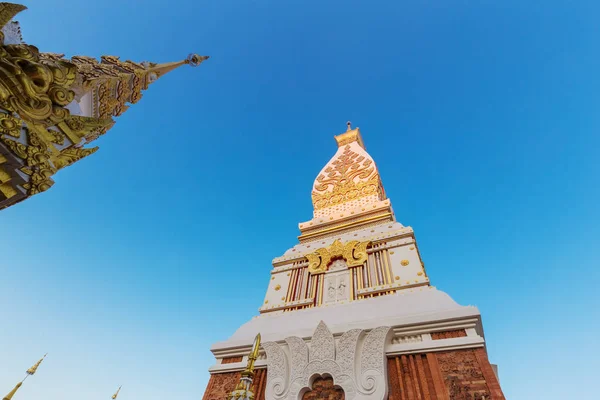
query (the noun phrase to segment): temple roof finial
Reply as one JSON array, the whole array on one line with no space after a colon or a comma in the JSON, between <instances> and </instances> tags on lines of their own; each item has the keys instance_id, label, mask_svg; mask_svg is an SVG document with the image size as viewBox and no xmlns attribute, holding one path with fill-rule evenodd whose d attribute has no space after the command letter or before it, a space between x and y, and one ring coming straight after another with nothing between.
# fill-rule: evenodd
<instances>
[{"instance_id":1,"label":"temple roof finial","mask_svg":"<svg viewBox=\"0 0 600 400\"><path fill-rule=\"evenodd\" d=\"M186 59L181 61L175 62L165 63L159 64L146 62L142 63L148 70L149 74L155 74L155 76L152 76L150 80L151 82L155 80L169 72L183 65L188 64L193 67L197 67L204 61L211 57L207 56L200 56L196 54L190 54Z\"/></svg>"},{"instance_id":2,"label":"temple roof finial","mask_svg":"<svg viewBox=\"0 0 600 400\"><path fill-rule=\"evenodd\" d=\"M7 394L3 399L4 400L12 400L13 396L22 385L25 380L31 375L35 374L39 366L45 358L47 356L47 352L41 359L30 368L26 371L26 375L24 379L15 386L12 391Z\"/></svg>"},{"instance_id":3,"label":"temple roof finial","mask_svg":"<svg viewBox=\"0 0 600 400\"><path fill-rule=\"evenodd\" d=\"M27 375L34 375L40 365L47 355L47 352L39 361L26 371Z\"/></svg>"},{"instance_id":4,"label":"temple roof finial","mask_svg":"<svg viewBox=\"0 0 600 400\"><path fill-rule=\"evenodd\" d=\"M351 131L352 130L351 125L351 121L347 121L347 131Z\"/></svg>"},{"instance_id":5,"label":"temple roof finial","mask_svg":"<svg viewBox=\"0 0 600 400\"><path fill-rule=\"evenodd\" d=\"M116 392L112 395L111 399L115 400L115 398L116 400L121 389L122 385L120 385Z\"/></svg>"}]
</instances>

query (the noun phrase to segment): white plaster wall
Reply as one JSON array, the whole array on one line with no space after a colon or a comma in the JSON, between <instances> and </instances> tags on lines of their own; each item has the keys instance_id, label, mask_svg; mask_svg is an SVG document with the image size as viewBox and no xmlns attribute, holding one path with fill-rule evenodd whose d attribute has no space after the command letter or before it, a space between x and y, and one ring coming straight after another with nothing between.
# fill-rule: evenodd
<instances>
[{"instance_id":1,"label":"white plaster wall","mask_svg":"<svg viewBox=\"0 0 600 400\"><path fill-rule=\"evenodd\" d=\"M391 265L394 278L394 282L403 284L404 285L409 285L428 282L428 280L422 267L422 262L416 247L416 243L410 243L390 248L389 250ZM402 265L403 260L409 261L407 266ZM396 279L395 277L399 277L401 279Z\"/></svg>"},{"instance_id":2,"label":"white plaster wall","mask_svg":"<svg viewBox=\"0 0 600 400\"><path fill-rule=\"evenodd\" d=\"M291 271L285 271L281 272L276 272L272 273L268 286L267 290L261 309L265 309L276 308L282 307L285 303L285 299L288 289L291 275ZM276 288L279 284L279 290L276 290Z\"/></svg>"}]
</instances>

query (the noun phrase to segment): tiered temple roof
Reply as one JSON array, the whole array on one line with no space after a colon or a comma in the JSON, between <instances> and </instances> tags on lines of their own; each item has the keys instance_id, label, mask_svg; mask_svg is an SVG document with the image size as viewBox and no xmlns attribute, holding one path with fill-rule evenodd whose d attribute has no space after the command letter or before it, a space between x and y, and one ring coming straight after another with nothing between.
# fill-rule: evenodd
<instances>
[{"instance_id":1,"label":"tiered temple roof","mask_svg":"<svg viewBox=\"0 0 600 400\"><path fill-rule=\"evenodd\" d=\"M63 54L40 52L36 47L23 42L18 22L11 19L26 7L16 4L0 2L0 209L13 205L31 196L46 190L54 184L52 177L57 171L97 151L99 147L84 147L114 126L113 118L121 115L133 104L137 103L151 83L181 65L197 66L209 57L192 55L181 61L161 64L146 62L121 61L117 56L102 56L99 60L85 56L75 56L67 60Z\"/></svg>"}]
</instances>

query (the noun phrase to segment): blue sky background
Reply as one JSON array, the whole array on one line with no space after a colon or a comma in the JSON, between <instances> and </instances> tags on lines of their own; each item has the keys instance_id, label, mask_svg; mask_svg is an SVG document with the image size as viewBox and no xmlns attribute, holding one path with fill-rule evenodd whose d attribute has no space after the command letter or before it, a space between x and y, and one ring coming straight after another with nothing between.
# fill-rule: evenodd
<instances>
[{"instance_id":1,"label":"blue sky background","mask_svg":"<svg viewBox=\"0 0 600 400\"><path fill-rule=\"evenodd\" d=\"M211 343L222 340L258 312L268 281L271 260L296 243L297 223L311 218L310 189L315 176L337 149L332 136L344 131L347 119L361 128L368 150L376 161L400 222L413 227L432 283L463 305L477 305L482 313L491 362L499 364L501 383L508 400L590 398L597 377L598 323L599 200L600 59L598 49L600 4L596 1L266 1L39 1L26 2L30 9L19 15L25 40L45 51L94 56L109 54L136 61L175 61L195 52L213 57L196 69L185 67L162 78L97 142L101 151L58 174L53 189L0 213L4 234L0 243L0 395L7 393L41 355L49 351L48 359L14 399L108 399L120 383L124 385L120 399L200 399L207 383Z\"/></svg>"}]
</instances>

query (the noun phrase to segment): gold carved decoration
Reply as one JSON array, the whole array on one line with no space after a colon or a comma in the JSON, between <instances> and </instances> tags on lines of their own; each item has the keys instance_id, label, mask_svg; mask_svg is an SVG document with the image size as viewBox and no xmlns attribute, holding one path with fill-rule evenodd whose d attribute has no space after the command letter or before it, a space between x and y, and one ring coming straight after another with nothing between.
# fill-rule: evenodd
<instances>
[{"instance_id":1,"label":"gold carved decoration","mask_svg":"<svg viewBox=\"0 0 600 400\"><path fill-rule=\"evenodd\" d=\"M349 145L346 145L343 152L334 160L330 162L330 165L317 177L312 194L313 205L316 210L354 200L358 198L378 194L380 199L383 199L383 192L381 182L373 161L365 156L354 152Z\"/></svg>"},{"instance_id":2,"label":"gold carved decoration","mask_svg":"<svg viewBox=\"0 0 600 400\"><path fill-rule=\"evenodd\" d=\"M68 60L58 53L42 53L34 46L26 44L4 44L4 33L0 33L0 156L7 152L19 160L21 164L11 167L25 174L26 178L11 183L11 178L22 175L6 173L1 193L15 195L17 184L26 190L26 197L46 190L53 185L52 175L60 169L70 165L95 152L98 148L84 148L83 146L107 131L115 122L111 119L127 110L128 104L137 102L141 97L141 91L147 89L150 83L176 68L186 64L197 66L209 57L193 55L179 62L159 64L122 61L117 56L103 56L100 61L90 57L75 56ZM19 30L18 22L10 22L16 14L27 8L21 5L0 2L0 28L10 23L12 31ZM82 104L81 99L87 95L91 100L91 109L82 109L83 116L71 114L71 110ZM9 206L15 203L2 203L0 208ZM20 197L15 202L24 199Z\"/></svg>"},{"instance_id":3,"label":"gold carved decoration","mask_svg":"<svg viewBox=\"0 0 600 400\"><path fill-rule=\"evenodd\" d=\"M0 135L5 134L11 136L15 138L19 138L21 134L21 128L24 122L8 114L0 113Z\"/></svg>"},{"instance_id":4,"label":"gold carved decoration","mask_svg":"<svg viewBox=\"0 0 600 400\"><path fill-rule=\"evenodd\" d=\"M403 260L401 260L401 264L402 266L406 266L409 265L409 261L405 259Z\"/></svg>"},{"instance_id":5,"label":"gold carved decoration","mask_svg":"<svg viewBox=\"0 0 600 400\"><path fill-rule=\"evenodd\" d=\"M343 258L349 267L362 265L367 259L367 248L371 242L369 241L363 242L355 241L351 241L344 244L339 240L336 240L328 247L318 249L313 253L305 255L309 262L308 271L312 274L317 274L326 272L329 265L333 260Z\"/></svg>"},{"instance_id":6,"label":"gold carved decoration","mask_svg":"<svg viewBox=\"0 0 600 400\"><path fill-rule=\"evenodd\" d=\"M275 291L279 291L281 288L281 284L280 286L279 284L275 286L274 289Z\"/></svg>"}]
</instances>

